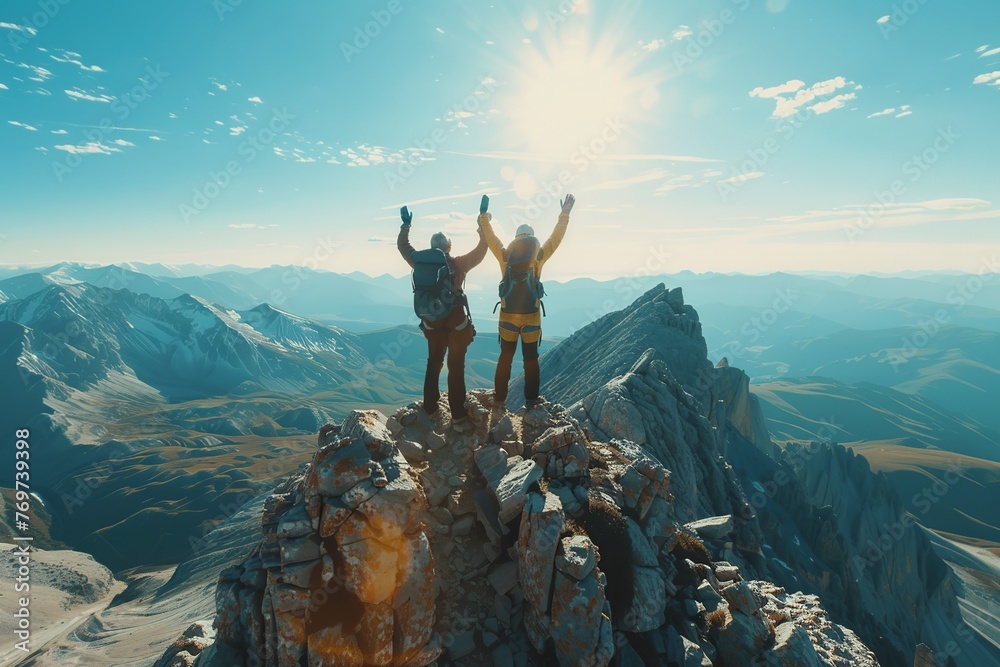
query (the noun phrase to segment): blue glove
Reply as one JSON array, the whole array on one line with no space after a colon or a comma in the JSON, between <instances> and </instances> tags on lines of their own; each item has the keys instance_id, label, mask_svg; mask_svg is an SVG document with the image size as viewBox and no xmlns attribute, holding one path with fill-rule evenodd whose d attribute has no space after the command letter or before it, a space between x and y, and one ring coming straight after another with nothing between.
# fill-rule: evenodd
<instances>
[{"instance_id":1,"label":"blue glove","mask_svg":"<svg viewBox=\"0 0 1000 667\"><path fill-rule=\"evenodd\" d=\"M400 211L401 218L404 226L410 226L412 221L413 215L408 210L407 206L403 206Z\"/></svg>"},{"instance_id":2,"label":"blue glove","mask_svg":"<svg viewBox=\"0 0 1000 667\"><path fill-rule=\"evenodd\" d=\"M488 209L489 203L489 198L487 195L483 195L481 202L480 209L480 213L486 213Z\"/></svg>"}]
</instances>

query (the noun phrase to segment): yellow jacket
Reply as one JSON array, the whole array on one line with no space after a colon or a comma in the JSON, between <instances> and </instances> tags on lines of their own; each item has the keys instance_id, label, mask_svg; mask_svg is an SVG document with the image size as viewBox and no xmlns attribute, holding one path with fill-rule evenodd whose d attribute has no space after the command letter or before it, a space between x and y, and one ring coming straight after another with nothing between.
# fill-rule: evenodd
<instances>
[{"instance_id":1,"label":"yellow jacket","mask_svg":"<svg viewBox=\"0 0 1000 667\"><path fill-rule=\"evenodd\" d=\"M522 327L530 327L538 330L530 333L526 332L521 333L522 340L527 343L536 342L540 339L541 312L526 314L507 313L501 308L499 317L501 337L505 340L517 340L517 332ZM569 214L563 213L559 215L557 224L548 240L543 243L537 260L537 274L540 280L544 264L551 258L565 236L569 221ZM479 216L479 223L484 235L489 249L498 261L502 277L506 267L506 249L504 245L496 235L491 225L488 215L484 213ZM513 325L513 329L504 327L505 323L509 325Z\"/></svg>"}]
</instances>

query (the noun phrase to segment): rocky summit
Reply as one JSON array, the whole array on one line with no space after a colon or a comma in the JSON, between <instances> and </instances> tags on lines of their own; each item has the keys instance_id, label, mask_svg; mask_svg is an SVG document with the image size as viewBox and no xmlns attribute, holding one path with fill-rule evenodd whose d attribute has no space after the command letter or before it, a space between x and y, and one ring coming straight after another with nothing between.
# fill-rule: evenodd
<instances>
[{"instance_id":1,"label":"rocky summit","mask_svg":"<svg viewBox=\"0 0 1000 667\"><path fill-rule=\"evenodd\" d=\"M743 371L708 360L696 313L678 292L660 286L624 311L610 315L577 333L546 356L542 374L551 380L550 399L530 409L494 410L490 391L469 393L472 427L458 430L445 415L446 398L432 418L414 403L388 416L375 411L354 411L342 423L321 428L312 462L280 484L264 503L253 548L219 575L214 621L200 620L165 650L156 667L466 665L838 666L997 665L997 637L966 622L975 615L952 571L935 553L919 525L882 535L906 513L897 495L854 453L832 443L780 447L770 439Z\"/></svg>"},{"instance_id":2,"label":"rocky summit","mask_svg":"<svg viewBox=\"0 0 1000 667\"><path fill-rule=\"evenodd\" d=\"M415 404L388 418L376 411L354 412L340 426L323 429L315 457L304 471L284 483L264 504L260 542L243 561L220 574L214 643L205 648L204 632L174 644L158 664L214 666L247 665L608 665L617 655L622 664L743 665L760 658L765 664L876 665L876 659L852 631L831 621L815 596L793 595L768 582L745 580L739 567L719 558L731 544L733 516L713 517L683 525L675 515L670 472L637 443L627 440L599 441L561 405L544 403L531 410L490 415L486 393L472 395L476 428L463 434L422 417Z\"/></svg>"}]
</instances>

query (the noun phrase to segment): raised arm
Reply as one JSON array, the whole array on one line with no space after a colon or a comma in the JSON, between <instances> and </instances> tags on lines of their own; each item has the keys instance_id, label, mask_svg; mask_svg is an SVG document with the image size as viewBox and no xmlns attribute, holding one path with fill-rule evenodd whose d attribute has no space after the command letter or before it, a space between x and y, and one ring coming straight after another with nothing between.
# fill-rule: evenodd
<instances>
[{"instance_id":1,"label":"raised arm","mask_svg":"<svg viewBox=\"0 0 1000 667\"><path fill-rule=\"evenodd\" d=\"M466 254L455 258L456 267L460 268L463 272L467 273L482 262L486 254L487 248L487 244L483 230L480 226L478 230L479 242L473 250Z\"/></svg>"},{"instance_id":2,"label":"raised arm","mask_svg":"<svg viewBox=\"0 0 1000 667\"><path fill-rule=\"evenodd\" d=\"M568 226L570 213L575 203L575 198L572 194L568 194L565 200L561 202L562 209L556 226L548 240L543 244L539 259L543 262L549 259L554 253L561 243L565 235Z\"/></svg>"},{"instance_id":3,"label":"raised arm","mask_svg":"<svg viewBox=\"0 0 1000 667\"><path fill-rule=\"evenodd\" d=\"M486 243L489 249L500 264L501 272L505 267L505 261L504 257L505 249L504 245L496 235L491 224L491 217L487 211L489 201L488 196L484 195L480 209L479 226L481 232L485 238Z\"/></svg>"},{"instance_id":4,"label":"raised arm","mask_svg":"<svg viewBox=\"0 0 1000 667\"><path fill-rule=\"evenodd\" d=\"M403 206L400 211L401 215L402 223L397 239L397 248L403 258L412 268L413 264L410 256L416 251L409 240L409 232L413 217L406 206Z\"/></svg>"}]
</instances>

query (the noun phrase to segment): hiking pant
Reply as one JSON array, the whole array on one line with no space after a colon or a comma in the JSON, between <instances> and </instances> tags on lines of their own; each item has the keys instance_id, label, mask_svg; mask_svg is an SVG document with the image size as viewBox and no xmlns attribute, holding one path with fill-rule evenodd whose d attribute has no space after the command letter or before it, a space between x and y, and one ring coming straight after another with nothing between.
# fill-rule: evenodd
<instances>
[{"instance_id":1,"label":"hiking pant","mask_svg":"<svg viewBox=\"0 0 1000 667\"><path fill-rule=\"evenodd\" d=\"M526 401L537 399L539 395L540 385L540 378L538 342L525 343L522 338L521 343L524 371L524 392ZM500 355L496 367L494 401L499 402L506 402L513 359L518 345L517 340L510 341L500 338Z\"/></svg>"},{"instance_id":2,"label":"hiking pant","mask_svg":"<svg viewBox=\"0 0 1000 667\"><path fill-rule=\"evenodd\" d=\"M423 329L428 345L428 359L423 390L424 408L430 415L437 410L437 405L440 398L439 378L447 355L448 376L447 380L450 411L453 419L459 419L467 416L465 405L466 394L465 371L465 362L467 350L475 335L475 330L470 320L462 329L445 329L441 330Z\"/></svg>"}]
</instances>

